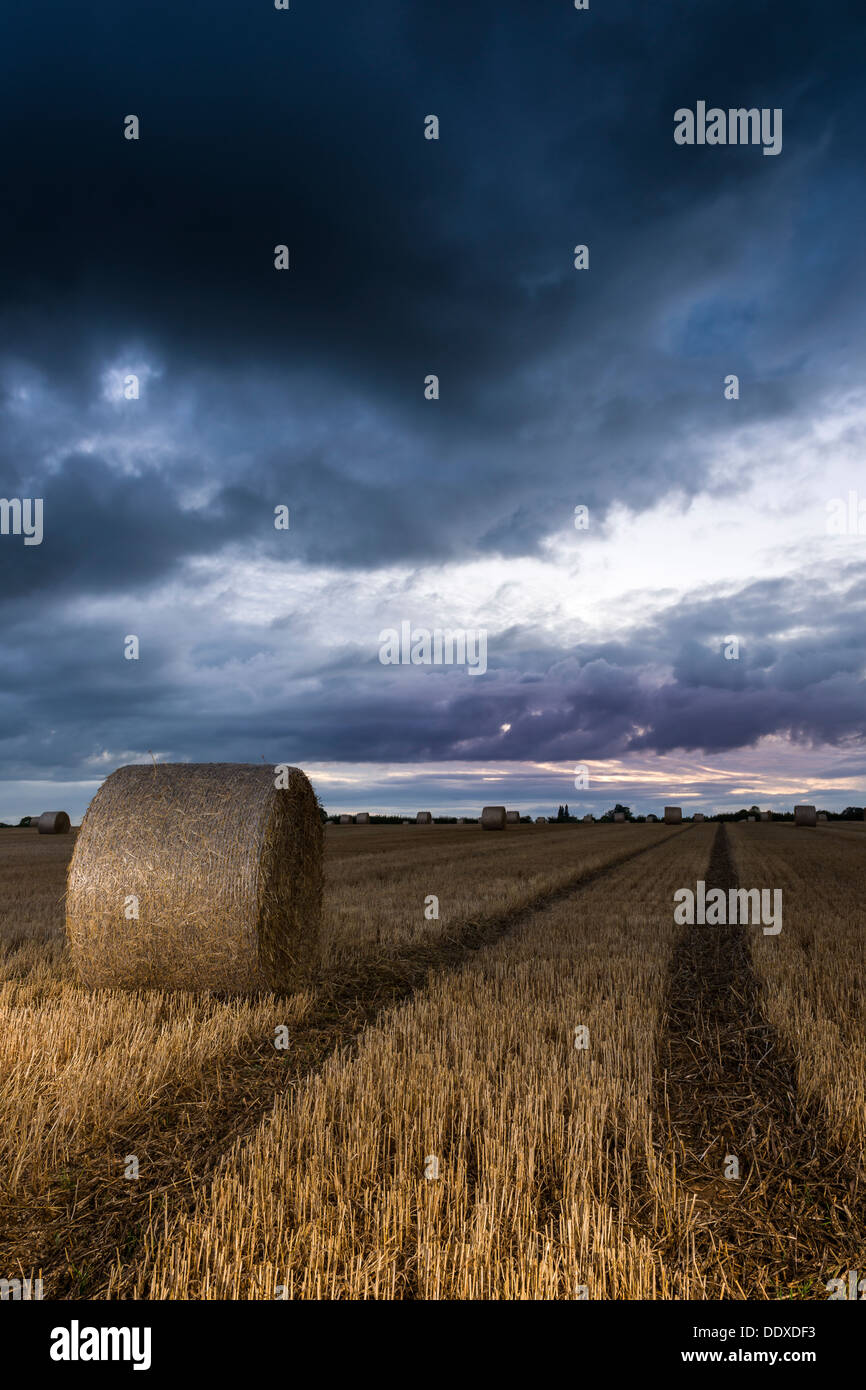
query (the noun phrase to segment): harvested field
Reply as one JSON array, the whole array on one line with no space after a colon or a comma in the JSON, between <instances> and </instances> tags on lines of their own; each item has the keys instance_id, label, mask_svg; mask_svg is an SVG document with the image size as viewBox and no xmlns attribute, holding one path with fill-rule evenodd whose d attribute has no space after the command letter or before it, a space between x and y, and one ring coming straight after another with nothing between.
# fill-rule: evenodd
<instances>
[{"instance_id":1,"label":"harvested field","mask_svg":"<svg viewBox=\"0 0 866 1390\"><path fill-rule=\"evenodd\" d=\"M861 1167L864 1103L863 828L831 824L807 838L785 823L748 826L634 824L625 840L615 826L517 826L518 835L488 835L478 826L327 828L324 925L316 974L303 992L234 999L213 994L82 989L62 939L64 874L75 836L0 833L0 1256L6 1269L44 1277L47 1297L292 1298L611 1298L826 1297L824 1281L855 1264L865 1236ZM783 889L784 930L772 937L755 927L675 926L672 894L700 879ZM739 1156L739 1181L721 1176L724 1154ZM130 1155L138 1158L139 1178L124 1177Z\"/></svg>"}]
</instances>

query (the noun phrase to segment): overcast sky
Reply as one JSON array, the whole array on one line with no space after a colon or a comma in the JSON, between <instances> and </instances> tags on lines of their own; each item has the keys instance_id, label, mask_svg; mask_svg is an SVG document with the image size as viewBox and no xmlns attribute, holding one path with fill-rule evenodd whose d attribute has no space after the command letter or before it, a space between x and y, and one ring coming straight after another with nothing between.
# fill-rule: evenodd
<instances>
[{"instance_id":1,"label":"overcast sky","mask_svg":"<svg viewBox=\"0 0 866 1390\"><path fill-rule=\"evenodd\" d=\"M293 762L308 771L327 808L475 813L488 801L546 814L560 802L597 812L621 800L646 813L674 800L693 810L866 803L866 287L862 4L592 0L587 13L566 1L292 0L291 10L228 0L19 8L0 22L4 196L0 213L0 498L44 499L43 543L0 534L0 819L62 807L78 819L105 774L138 760ZM783 148L675 144L674 112L698 105L782 110ZM487 667L381 663L381 632L402 625L484 631ZM589 246L589 269L574 269L577 244ZM128 115L139 116L139 139L124 138ZM439 140L425 139L427 116L439 117ZM439 399L424 399L429 375L439 377ZM289 247L289 270L273 265L280 244ZM289 529L274 528L278 506L289 507Z\"/></svg>"}]
</instances>

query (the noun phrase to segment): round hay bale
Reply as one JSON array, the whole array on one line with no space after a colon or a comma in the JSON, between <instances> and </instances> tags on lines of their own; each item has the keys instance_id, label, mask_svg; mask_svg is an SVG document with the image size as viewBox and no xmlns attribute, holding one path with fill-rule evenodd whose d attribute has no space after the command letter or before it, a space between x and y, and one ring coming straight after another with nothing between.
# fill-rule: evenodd
<instances>
[{"instance_id":1,"label":"round hay bale","mask_svg":"<svg viewBox=\"0 0 866 1390\"><path fill-rule=\"evenodd\" d=\"M614 822L624 822L626 818L625 817L625 813L621 812L615 812L613 818Z\"/></svg>"},{"instance_id":2,"label":"round hay bale","mask_svg":"<svg viewBox=\"0 0 866 1390\"><path fill-rule=\"evenodd\" d=\"M355 819L354 816L346 814L341 814L339 818L339 825L351 825L355 823Z\"/></svg>"},{"instance_id":3,"label":"round hay bale","mask_svg":"<svg viewBox=\"0 0 866 1390\"><path fill-rule=\"evenodd\" d=\"M693 818L693 822L700 823L705 821L705 815L702 813L694 813Z\"/></svg>"},{"instance_id":4,"label":"round hay bale","mask_svg":"<svg viewBox=\"0 0 866 1390\"><path fill-rule=\"evenodd\" d=\"M590 814L586 814L582 819L582 823L588 824L592 824L594 820L593 816Z\"/></svg>"},{"instance_id":5,"label":"round hay bale","mask_svg":"<svg viewBox=\"0 0 866 1390\"><path fill-rule=\"evenodd\" d=\"M646 821L650 823L656 823L658 819L656 815L651 813L646 816Z\"/></svg>"},{"instance_id":6,"label":"round hay bale","mask_svg":"<svg viewBox=\"0 0 866 1390\"><path fill-rule=\"evenodd\" d=\"M123 766L105 780L84 817L68 872L66 930L73 959L83 983L90 987L149 987L241 992L259 990L291 991L304 983L314 958L321 916L323 832L313 789L301 770L289 768L284 788L276 789L274 769L258 764L164 764Z\"/></svg>"},{"instance_id":7,"label":"round hay bale","mask_svg":"<svg viewBox=\"0 0 866 1390\"><path fill-rule=\"evenodd\" d=\"M56 812L45 812L40 815L37 824L39 834L64 834L70 832L70 819L67 813L63 811Z\"/></svg>"},{"instance_id":8,"label":"round hay bale","mask_svg":"<svg viewBox=\"0 0 866 1390\"><path fill-rule=\"evenodd\" d=\"M794 820L795 826L814 827L817 823L816 809L814 805L804 804L794 806Z\"/></svg>"},{"instance_id":9,"label":"round hay bale","mask_svg":"<svg viewBox=\"0 0 866 1390\"><path fill-rule=\"evenodd\" d=\"M416 824L432 824L432 813L424 811L418 811L416 818Z\"/></svg>"},{"instance_id":10,"label":"round hay bale","mask_svg":"<svg viewBox=\"0 0 866 1390\"><path fill-rule=\"evenodd\" d=\"M483 808L481 818L481 824L483 829L488 830L504 830L506 826L506 810L504 806L488 806Z\"/></svg>"},{"instance_id":11,"label":"round hay bale","mask_svg":"<svg viewBox=\"0 0 866 1390\"><path fill-rule=\"evenodd\" d=\"M357 813L355 817L355 824L370 824L370 814L365 812L363 813Z\"/></svg>"},{"instance_id":12,"label":"round hay bale","mask_svg":"<svg viewBox=\"0 0 866 1390\"><path fill-rule=\"evenodd\" d=\"M540 817L536 817L535 824L548 824L548 818L543 816L538 816Z\"/></svg>"},{"instance_id":13,"label":"round hay bale","mask_svg":"<svg viewBox=\"0 0 866 1390\"><path fill-rule=\"evenodd\" d=\"M664 822L670 824L678 824L682 823L682 811L681 807L675 806L666 806L664 809Z\"/></svg>"},{"instance_id":14,"label":"round hay bale","mask_svg":"<svg viewBox=\"0 0 866 1390\"><path fill-rule=\"evenodd\" d=\"M760 821L769 821L771 817L770 816L770 812L766 811L760 813L759 817Z\"/></svg>"},{"instance_id":15,"label":"round hay bale","mask_svg":"<svg viewBox=\"0 0 866 1390\"><path fill-rule=\"evenodd\" d=\"M519 824L520 820L520 812L515 810L507 810L505 814L506 822L508 824Z\"/></svg>"}]
</instances>

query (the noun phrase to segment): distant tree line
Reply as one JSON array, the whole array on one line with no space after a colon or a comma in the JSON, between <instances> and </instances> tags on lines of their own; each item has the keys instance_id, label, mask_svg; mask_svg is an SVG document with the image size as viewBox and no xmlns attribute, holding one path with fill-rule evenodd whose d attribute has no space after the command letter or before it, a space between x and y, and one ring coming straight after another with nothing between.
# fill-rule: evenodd
<instances>
[{"instance_id":1,"label":"distant tree line","mask_svg":"<svg viewBox=\"0 0 866 1390\"><path fill-rule=\"evenodd\" d=\"M706 821L737 822L762 814L760 808L755 805L734 812L706 813ZM646 816L633 813L630 807L621 803L617 803L595 819L598 823L612 822L618 813L622 813L627 821L644 824ZM840 812L826 811L818 807L818 813L827 816L828 821L861 821L865 812L863 806L849 806ZM414 816L395 814L376 814L370 813L369 824L384 825L400 825L408 818L414 824ZM571 813L567 802L558 806L556 814L548 818L555 823L579 823L581 817ZM339 824L340 814L328 814L317 797L320 816L323 822ZM783 812L775 811L770 812L772 820L793 821L793 810ZM433 816L433 823L446 825L458 823L458 816ZM24 817L18 824L23 827L30 823L30 817ZM527 815L520 818L521 823L531 823L532 817ZM478 823L478 817L463 817L471 823ZM1 821L0 828L6 828ZM691 818L686 814L685 819Z\"/></svg>"}]
</instances>

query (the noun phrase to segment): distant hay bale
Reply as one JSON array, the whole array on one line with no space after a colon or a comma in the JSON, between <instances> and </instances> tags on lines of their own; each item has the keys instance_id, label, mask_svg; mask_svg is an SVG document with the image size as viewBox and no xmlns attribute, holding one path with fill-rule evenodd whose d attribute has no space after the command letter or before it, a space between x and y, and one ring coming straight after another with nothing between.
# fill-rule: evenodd
<instances>
[{"instance_id":1,"label":"distant hay bale","mask_svg":"<svg viewBox=\"0 0 866 1390\"><path fill-rule=\"evenodd\" d=\"M427 811L418 811L416 818L416 824L432 824L432 814Z\"/></svg>"},{"instance_id":2,"label":"distant hay bale","mask_svg":"<svg viewBox=\"0 0 866 1390\"><path fill-rule=\"evenodd\" d=\"M613 818L615 822L625 822L625 813L621 812L615 812Z\"/></svg>"},{"instance_id":3,"label":"distant hay bale","mask_svg":"<svg viewBox=\"0 0 866 1390\"><path fill-rule=\"evenodd\" d=\"M657 816L653 814L648 814L645 821L654 823L658 820Z\"/></svg>"},{"instance_id":4,"label":"distant hay bale","mask_svg":"<svg viewBox=\"0 0 866 1390\"><path fill-rule=\"evenodd\" d=\"M536 817L535 824L548 824L548 818L543 816L538 816L540 817Z\"/></svg>"},{"instance_id":5,"label":"distant hay bale","mask_svg":"<svg viewBox=\"0 0 866 1390\"><path fill-rule=\"evenodd\" d=\"M804 804L794 806L794 820L795 826L814 827L817 823L816 809L814 805Z\"/></svg>"},{"instance_id":6,"label":"distant hay bale","mask_svg":"<svg viewBox=\"0 0 866 1390\"><path fill-rule=\"evenodd\" d=\"M370 814L365 812L362 813L357 813L355 817L355 824L370 824Z\"/></svg>"},{"instance_id":7,"label":"distant hay bale","mask_svg":"<svg viewBox=\"0 0 866 1390\"><path fill-rule=\"evenodd\" d=\"M339 818L339 825L351 825L355 823L355 819L353 815L345 814L341 814Z\"/></svg>"},{"instance_id":8,"label":"distant hay bale","mask_svg":"<svg viewBox=\"0 0 866 1390\"><path fill-rule=\"evenodd\" d=\"M586 814L582 819L582 823L589 824L593 823L593 816L590 814Z\"/></svg>"},{"instance_id":9,"label":"distant hay bale","mask_svg":"<svg viewBox=\"0 0 866 1390\"><path fill-rule=\"evenodd\" d=\"M516 810L507 810L505 814L507 824L519 824L520 820L520 812Z\"/></svg>"},{"instance_id":10,"label":"distant hay bale","mask_svg":"<svg viewBox=\"0 0 866 1390\"><path fill-rule=\"evenodd\" d=\"M64 834L70 832L70 819L67 813L63 811L42 813L38 820L37 825L40 834Z\"/></svg>"},{"instance_id":11,"label":"distant hay bale","mask_svg":"<svg viewBox=\"0 0 866 1390\"><path fill-rule=\"evenodd\" d=\"M664 822L670 824L677 824L682 823L682 811L681 807L675 806L666 806L664 809Z\"/></svg>"},{"instance_id":12,"label":"distant hay bale","mask_svg":"<svg viewBox=\"0 0 866 1390\"><path fill-rule=\"evenodd\" d=\"M770 812L766 811L759 813L759 819L762 821L770 821Z\"/></svg>"},{"instance_id":13,"label":"distant hay bale","mask_svg":"<svg viewBox=\"0 0 866 1390\"><path fill-rule=\"evenodd\" d=\"M481 818L481 824L483 829L488 830L505 830L507 817L505 806L488 806L483 808Z\"/></svg>"},{"instance_id":14,"label":"distant hay bale","mask_svg":"<svg viewBox=\"0 0 866 1390\"><path fill-rule=\"evenodd\" d=\"M817 813L817 823L828 823L828 817L826 813Z\"/></svg>"},{"instance_id":15,"label":"distant hay bale","mask_svg":"<svg viewBox=\"0 0 866 1390\"><path fill-rule=\"evenodd\" d=\"M751 815L747 817L747 822L752 823L756 822L757 818Z\"/></svg>"},{"instance_id":16,"label":"distant hay bale","mask_svg":"<svg viewBox=\"0 0 866 1390\"><path fill-rule=\"evenodd\" d=\"M68 873L66 927L72 957L83 983L89 987L172 988L241 993L260 989L290 992L305 982L315 955L322 908L323 831L313 790L303 771L288 768L285 788L276 789L274 769L263 765L225 764L126 765L109 776L95 796L83 820Z\"/></svg>"},{"instance_id":17,"label":"distant hay bale","mask_svg":"<svg viewBox=\"0 0 866 1390\"><path fill-rule=\"evenodd\" d=\"M705 815L702 813L694 813L693 818L693 822L700 823L705 821Z\"/></svg>"}]
</instances>

